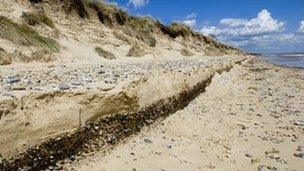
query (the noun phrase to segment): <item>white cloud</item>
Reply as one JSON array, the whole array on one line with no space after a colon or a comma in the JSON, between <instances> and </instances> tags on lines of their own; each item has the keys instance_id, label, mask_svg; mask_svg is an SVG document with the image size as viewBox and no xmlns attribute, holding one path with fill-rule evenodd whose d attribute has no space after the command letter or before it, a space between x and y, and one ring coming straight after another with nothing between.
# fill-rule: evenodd
<instances>
[{"instance_id":1,"label":"white cloud","mask_svg":"<svg viewBox=\"0 0 304 171\"><path fill-rule=\"evenodd\" d=\"M192 28L194 28L196 25L196 19L188 19L190 20L186 20L182 21L182 23Z\"/></svg>"},{"instance_id":2,"label":"white cloud","mask_svg":"<svg viewBox=\"0 0 304 171\"><path fill-rule=\"evenodd\" d=\"M228 18L220 20L220 24L229 26L234 27L245 25L248 21L249 20L243 19L231 18Z\"/></svg>"},{"instance_id":3,"label":"white cloud","mask_svg":"<svg viewBox=\"0 0 304 171\"><path fill-rule=\"evenodd\" d=\"M197 22L196 17L197 16L196 13L191 13L189 14L185 17L184 18L182 21L176 21L182 23L192 28L195 28L197 26Z\"/></svg>"},{"instance_id":4,"label":"white cloud","mask_svg":"<svg viewBox=\"0 0 304 171\"><path fill-rule=\"evenodd\" d=\"M129 0L129 1L128 5L132 5L136 8L144 6L148 4L149 2L149 0Z\"/></svg>"},{"instance_id":5,"label":"white cloud","mask_svg":"<svg viewBox=\"0 0 304 171\"><path fill-rule=\"evenodd\" d=\"M265 9L258 13L257 17L249 20L240 18L230 18L222 19L219 24L221 24L217 27L207 26L201 29L201 32L205 34L221 35L234 36L250 36L267 34L276 32L280 32L284 30L284 22L273 19L270 13Z\"/></svg>"},{"instance_id":6,"label":"white cloud","mask_svg":"<svg viewBox=\"0 0 304 171\"><path fill-rule=\"evenodd\" d=\"M289 33L285 32L285 22L279 20L272 17L270 13L265 8L258 13L256 17L250 19L242 18L225 18L219 21L219 24L214 26L206 25L202 28L200 30L203 34L216 36L217 39L226 43L234 45L249 50L260 52L270 52L286 50L292 50L297 51L303 47L304 39L304 34L298 34L300 33L304 33L304 20L300 22L300 26L297 33Z\"/></svg>"},{"instance_id":7,"label":"white cloud","mask_svg":"<svg viewBox=\"0 0 304 171\"><path fill-rule=\"evenodd\" d=\"M303 19L300 23L300 28L299 26L298 32L303 33L304 33L304 21Z\"/></svg>"},{"instance_id":8,"label":"white cloud","mask_svg":"<svg viewBox=\"0 0 304 171\"><path fill-rule=\"evenodd\" d=\"M197 14L196 16L196 13L190 13L192 14L188 14L185 18L186 19L191 19L196 18Z\"/></svg>"}]
</instances>

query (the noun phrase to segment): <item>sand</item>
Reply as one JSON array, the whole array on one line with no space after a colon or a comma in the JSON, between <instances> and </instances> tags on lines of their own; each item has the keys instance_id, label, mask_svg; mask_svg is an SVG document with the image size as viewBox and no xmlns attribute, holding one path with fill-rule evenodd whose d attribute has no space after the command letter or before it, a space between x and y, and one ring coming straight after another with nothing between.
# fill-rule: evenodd
<instances>
[{"instance_id":1,"label":"sand","mask_svg":"<svg viewBox=\"0 0 304 171\"><path fill-rule=\"evenodd\" d=\"M257 62L253 64L249 63L234 67L231 71L215 76L205 92L190 103L187 107L156 123L149 127L145 127L139 134L133 136L117 146L112 150L101 151L85 156L76 162L65 166L67 170L73 169L78 170L202 170L303 170L304 136L303 132L304 110L303 106L304 92L304 70L277 67L267 63Z\"/></svg>"}]
</instances>

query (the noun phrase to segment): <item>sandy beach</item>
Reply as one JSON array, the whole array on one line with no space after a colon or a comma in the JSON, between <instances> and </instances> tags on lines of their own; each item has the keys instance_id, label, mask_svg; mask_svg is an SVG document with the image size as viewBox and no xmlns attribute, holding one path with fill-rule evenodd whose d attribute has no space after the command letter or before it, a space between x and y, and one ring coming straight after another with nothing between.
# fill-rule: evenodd
<instances>
[{"instance_id":1,"label":"sandy beach","mask_svg":"<svg viewBox=\"0 0 304 171\"><path fill-rule=\"evenodd\" d=\"M303 170L303 164L304 141L303 126L304 70L276 67L271 64L257 61L252 64L246 63L235 67L230 71L214 77L211 84L207 87L206 92L200 95L185 108L158 122L144 129L137 135L132 136L112 149L108 151L102 150L91 155L86 155L76 163L68 164L65 168L74 170Z\"/></svg>"},{"instance_id":2,"label":"sandy beach","mask_svg":"<svg viewBox=\"0 0 304 171\"><path fill-rule=\"evenodd\" d=\"M183 22L175 22L167 25L150 16L133 16L116 4L100 1L68 0L16 0L0 2L0 171L23 170L76 170L91 171L95 170L124 171L159 170L163 171L180 170L285 170L302 171L304 166L304 69L284 67L273 64L261 57L253 56L246 51L218 41L214 35L204 35ZM262 10L254 20L242 20L242 26L252 22L272 22L272 25L283 25L274 20L267 10Z\"/></svg>"}]
</instances>

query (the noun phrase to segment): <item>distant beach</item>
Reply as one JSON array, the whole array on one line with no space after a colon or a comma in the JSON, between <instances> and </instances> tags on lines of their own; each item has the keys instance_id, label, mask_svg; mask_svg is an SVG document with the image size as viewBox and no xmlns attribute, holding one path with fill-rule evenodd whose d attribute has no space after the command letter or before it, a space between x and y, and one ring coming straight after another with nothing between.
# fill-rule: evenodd
<instances>
[{"instance_id":1,"label":"distant beach","mask_svg":"<svg viewBox=\"0 0 304 171\"><path fill-rule=\"evenodd\" d=\"M267 54L263 54L263 58L264 57L271 62L278 65L286 66L291 67L304 68L304 53L271 53Z\"/></svg>"}]
</instances>

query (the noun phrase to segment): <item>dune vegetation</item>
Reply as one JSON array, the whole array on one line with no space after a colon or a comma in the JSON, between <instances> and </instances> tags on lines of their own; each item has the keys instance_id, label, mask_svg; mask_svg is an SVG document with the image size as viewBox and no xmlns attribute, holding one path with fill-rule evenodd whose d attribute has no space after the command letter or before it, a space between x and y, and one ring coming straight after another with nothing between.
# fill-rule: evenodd
<instances>
[{"instance_id":1,"label":"dune vegetation","mask_svg":"<svg viewBox=\"0 0 304 171\"><path fill-rule=\"evenodd\" d=\"M25 22L26 23L33 26L41 24L44 24L52 28L55 28L55 25L53 21L44 13L28 13L24 12L22 16L22 17Z\"/></svg>"},{"instance_id":2,"label":"dune vegetation","mask_svg":"<svg viewBox=\"0 0 304 171\"><path fill-rule=\"evenodd\" d=\"M34 30L28 26L24 24L18 24L13 22L9 19L5 17L1 16L0 17L0 37L22 45L29 46L31 46L29 45L41 47L49 50L53 52L58 52L60 48L58 42L54 40L40 35Z\"/></svg>"}]
</instances>

